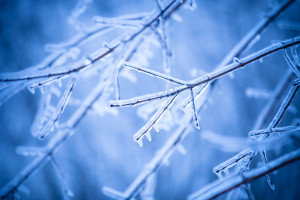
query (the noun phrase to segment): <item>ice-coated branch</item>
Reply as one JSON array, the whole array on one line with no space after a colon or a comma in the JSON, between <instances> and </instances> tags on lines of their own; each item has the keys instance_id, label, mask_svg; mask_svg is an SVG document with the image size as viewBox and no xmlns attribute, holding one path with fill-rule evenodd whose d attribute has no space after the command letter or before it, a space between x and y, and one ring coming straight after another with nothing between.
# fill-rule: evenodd
<instances>
[{"instance_id":1,"label":"ice-coated branch","mask_svg":"<svg viewBox=\"0 0 300 200\"><path fill-rule=\"evenodd\" d=\"M67 122L67 126L61 126L57 133L48 143L45 148L46 149L41 155L37 157L26 167L13 179L9 182L1 189L0 194L1 198L5 198L15 191L16 191L18 187L22 184L30 177L36 173L46 163L51 159L50 156L52 156L61 146L67 140L74 134L74 130L87 113L95 101L101 96L104 86L104 85L101 81L91 93L85 100L79 108L72 116Z\"/></svg>"},{"instance_id":2,"label":"ice-coated branch","mask_svg":"<svg viewBox=\"0 0 300 200\"><path fill-rule=\"evenodd\" d=\"M112 53L116 49L123 44L125 44L132 40L142 33L154 23L161 17L167 18L178 8L185 2L185 0L181 1L172 0L163 10L154 9L149 15L149 17L145 19L146 23L139 29L130 35L125 35L123 39L116 41L112 42L109 48L107 48L104 52L102 51L94 55L89 56L89 62L87 62L86 58L81 59L80 62L73 63L68 67L62 67L54 72L53 68L51 71L43 70L37 74L37 72L23 75L17 74L19 75L13 74L15 73L9 74L0 74L0 82L18 81L36 79L53 77L58 76L65 77L73 73L81 71L89 67L94 63Z\"/></svg>"},{"instance_id":3,"label":"ice-coated branch","mask_svg":"<svg viewBox=\"0 0 300 200\"><path fill-rule=\"evenodd\" d=\"M282 118L283 116L290 104L298 90L300 85L300 79L298 79L294 81L292 86L286 97L280 107L276 114L271 122L268 127L269 129L274 128L276 127Z\"/></svg>"},{"instance_id":4,"label":"ice-coated branch","mask_svg":"<svg viewBox=\"0 0 300 200\"><path fill-rule=\"evenodd\" d=\"M268 26L271 22L272 22L296 0L286 0L280 4L275 8L272 10L251 29L232 49L219 64L216 68L216 70L221 68L226 65L230 63L234 58L238 58L247 48L249 48L260 39L260 35ZM213 80L215 81L210 82L206 88L206 89L213 90L217 80Z\"/></svg>"},{"instance_id":5,"label":"ice-coated branch","mask_svg":"<svg viewBox=\"0 0 300 200\"><path fill-rule=\"evenodd\" d=\"M254 180L261 177L286 165L294 162L300 160L300 149L298 149L294 151L286 154L272 161L267 164L262 166L245 172L241 174L232 175L228 177L221 181L219 180L212 183L204 187L198 191L192 194L188 197L189 200L196 199L213 199L229 191L242 185L243 184L249 183Z\"/></svg>"},{"instance_id":6,"label":"ice-coated branch","mask_svg":"<svg viewBox=\"0 0 300 200\"><path fill-rule=\"evenodd\" d=\"M263 32L271 22L272 22L285 10L296 0L286 0L277 6L272 10L260 21L250 30L230 52L222 61L219 65L221 67L231 62L234 57L240 57L240 56L245 49L249 48L249 46L256 40L255 38Z\"/></svg>"},{"instance_id":7,"label":"ice-coated branch","mask_svg":"<svg viewBox=\"0 0 300 200\"><path fill-rule=\"evenodd\" d=\"M136 142L142 147L143 145L142 139L145 135L150 142L151 140L151 136L150 131L155 124L161 119L166 110L168 110L171 106L176 98L177 95L170 97L156 112L148 121L138 132L134 134L133 139Z\"/></svg>"},{"instance_id":8,"label":"ice-coated branch","mask_svg":"<svg viewBox=\"0 0 300 200\"><path fill-rule=\"evenodd\" d=\"M57 106L52 113L47 119L45 123L37 127L33 127L33 132L32 134L40 139L44 139L49 133L51 131L54 129L54 125L59 122L58 121L60 117L64 111L66 106L67 106L68 100L69 100L72 93L75 82L75 80L71 79L67 86L64 93L59 101Z\"/></svg>"},{"instance_id":9,"label":"ice-coated branch","mask_svg":"<svg viewBox=\"0 0 300 200\"><path fill-rule=\"evenodd\" d=\"M285 126L281 127L277 127L269 129L265 129L257 130L249 132L249 136L251 137L255 137L263 135L268 135L278 133L289 132L298 131L300 130L300 126Z\"/></svg>"},{"instance_id":10,"label":"ice-coated branch","mask_svg":"<svg viewBox=\"0 0 300 200\"><path fill-rule=\"evenodd\" d=\"M104 90L107 86L112 84L110 79L108 79L102 74L104 77L85 100L84 100L80 106L75 112L68 120L65 125L60 127L57 131L58 132L48 143L45 148L46 150L41 155L37 157L28 165L13 179L9 182L1 189L0 194L1 198L5 198L16 191L26 180L37 172L46 163L50 160L50 156L54 154L74 133L75 129L85 116L92 107L97 100L101 97ZM186 1L176 1L174 0L169 3L167 7L162 11L157 12L154 9L154 18L150 17L150 22L145 25L144 28L137 32L131 36L132 40L142 33L149 26L153 23L161 16L167 18ZM89 66L95 59L98 60L102 57L113 51L111 47L106 53L102 54L94 59L89 60ZM124 60L128 62L132 54L128 54L128 57ZM131 41L131 39L126 39L125 41ZM110 67L106 70L110 71ZM116 47L119 45L115 45L115 49Z\"/></svg>"},{"instance_id":11,"label":"ice-coated branch","mask_svg":"<svg viewBox=\"0 0 300 200\"><path fill-rule=\"evenodd\" d=\"M290 21L282 20L278 22L278 24L279 28L284 29L293 30L300 31L300 22L294 21Z\"/></svg>"},{"instance_id":12,"label":"ice-coated branch","mask_svg":"<svg viewBox=\"0 0 300 200\"><path fill-rule=\"evenodd\" d=\"M260 113L257 119L253 129L255 130L263 128L268 121L273 118L272 114L274 109L274 107L278 107L278 105L280 102L280 100L289 86L290 82L294 79L294 75L291 70L288 70L276 87L275 90L273 98L269 100L269 101ZM225 169L233 166L238 162L237 158L244 157L242 156L247 156L247 152L249 151L253 151L254 150L250 149L245 152L242 152L234 156L223 162L222 166L223 170L227 170ZM252 154L253 156L256 154Z\"/></svg>"},{"instance_id":13,"label":"ice-coated branch","mask_svg":"<svg viewBox=\"0 0 300 200\"><path fill-rule=\"evenodd\" d=\"M136 70L136 71L144 73L149 75L152 76L168 81L174 83L181 85L187 85L188 83L188 82L178 79L172 77L168 75L163 74L159 72L149 69L137 66L130 63L124 63L123 66L126 67Z\"/></svg>"},{"instance_id":14,"label":"ice-coated branch","mask_svg":"<svg viewBox=\"0 0 300 200\"><path fill-rule=\"evenodd\" d=\"M229 168L233 167L234 166L239 162L246 158L247 157L252 157L255 152L253 150L249 149L243 151L231 158L225 161L213 168L213 172L221 179L222 179L222 172L224 171L226 175L230 174L228 172Z\"/></svg>"},{"instance_id":15,"label":"ice-coated branch","mask_svg":"<svg viewBox=\"0 0 300 200\"><path fill-rule=\"evenodd\" d=\"M194 98L193 88L190 88L191 95L191 99L193 112L194 115L193 116L194 124L197 129L200 129L200 126L199 125L197 112Z\"/></svg>"},{"instance_id":16,"label":"ice-coated branch","mask_svg":"<svg viewBox=\"0 0 300 200\"><path fill-rule=\"evenodd\" d=\"M188 82L188 86L179 86L169 90L152 94L137 97L130 99L123 100L111 101L110 106L113 107L136 106L135 105L158 99L169 97L191 88L207 83L220 78L229 73L241 68L245 67L249 64L254 62L262 58L275 52L295 45L300 44L300 37L297 37L279 42L271 45L265 48L239 60L239 62L235 62L231 64L225 66L213 72L204 75L198 78Z\"/></svg>"},{"instance_id":17,"label":"ice-coated branch","mask_svg":"<svg viewBox=\"0 0 300 200\"><path fill-rule=\"evenodd\" d=\"M103 190L104 194L117 199L131 199L135 197L141 190L144 186L149 178L161 167L165 160L166 159L173 153L176 148L188 133L190 131L188 127L189 126L183 125L178 128L178 129L162 148L158 150L156 154L148 164L147 163L145 167L143 170L129 186L125 191L126 192L119 192L107 187L103 187ZM191 119L188 124L192 123Z\"/></svg>"},{"instance_id":18,"label":"ice-coated branch","mask_svg":"<svg viewBox=\"0 0 300 200\"><path fill-rule=\"evenodd\" d=\"M273 118L272 114L274 110L274 108L278 107L280 104L280 100L283 96L285 92L288 88L293 80L295 76L292 72L291 70L287 70L286 74L284 75L277 85L274 92L273 98L269 100L267 104L264 107L258 116L258 117L253 127L253 130L256 130L263 129L269 120Z\"/></svg>"},{"instance_id":19,"label":"ice-coated branch","mask_svg":"<svg viewBox=\"0 0 300 200\"><path fill-rule=\"evenodd\" d=\"M297 66L295 62L293 62L288 54L286 48L284 51L284 55L285 59L288 64L288 65L297 76L300 77L300 73L299 68L300 66Z\"/></svg>"}]
</instances>

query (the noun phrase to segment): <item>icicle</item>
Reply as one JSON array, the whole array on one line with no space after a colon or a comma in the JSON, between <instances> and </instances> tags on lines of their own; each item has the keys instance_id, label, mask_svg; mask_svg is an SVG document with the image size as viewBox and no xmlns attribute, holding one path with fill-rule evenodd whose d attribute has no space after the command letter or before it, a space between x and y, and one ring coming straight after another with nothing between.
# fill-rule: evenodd
<instances>
[{"instance_id":1,"label":"icicle","mask_svg":"<svg viewBox=\"0 0 300 200\"><path fill-rule=\"evenodd\" d=\"M179 144L177 145L177 149L182 155L186 155L187 152L185 148L182 144Z\"/></svg>"},{"instance_id":2,"label":"icicle","mask_svg":"<svg viewBox=\"0 0 300 200\"><path fill-rule=\"evenodd\" d=\"M122 193L111 188L107 187L103 187L102 190L104 194L112 198L117 199L125 199L127 198L124 193Z\"/></svg>"},{"instance_id":3,"label":"icicle","mask_svg":"<svg viewBox=\"0 0 300 200\"><path fill-rule=\"evenodd\" d=\"M27 87L28 89L31 93L31 94L35 94L35 87L32 87L31 86Z\"/></svg>"},{"instance_id":4,"label":"icicle","mask_svg":"<svg viewBox=\"0 0 300 200\"><path fill-rule=\"evenodd\" d=\"M42 86L38 86L39 89L41 94L44 94L44 87Z\"/></svg>"},{"instance_id":5,"label":"icicle","mask_svg":"<svg viewBox=\"0 0 300 200\"><path fill-rule=\"evenodd\" d=\"M230 169L226 168L224 170L225 175L228 176L229 174L229 170Z\"/></svg>"},{"instance_id":6,"label":"icicle","mask_svg":"<svg viewBox=\"0 0 300 200\"><path fill-rule=\"evenodd\" d=\"M291 52L295 62L298 67L300 66L300 59L297 51L297 47L293 46L292 48L291 46Z\"/></svg>"},{"instance_id":7,"label":"icicle","mask_svg":"<svg viewBox=\"0 0 300 200\"><path fill-rule=\"evenodd\" d=\"M216 173L216 174L221 181L223 178L221 170L220 172Z\"/></svg>"},{"instance_id":8,"label":"icicle","mask_svg":"<svg viewBox=\"0 0 300 200\"><path fill-rule=\"evenodd\" d=\"M58 88L53 85L51 85L50 88L50 92L56 96L56 97L60 97L61 93L61 92Z\"/></svg>"},{"instance_id":9,"label":"icicle","mask_svg":"<svg viewBox=\"0 0 300 200\"><path fill-rule=\"evenodd\" d=\"M271 178L269 174L267 174L267 178L268 176L267 180L268 184L272 191L273 190L274 191L276 189L274 184L272 183Z\"/></svg>"},{"instance_id":10,"label":"icicle","mask_svg":"<svg viewBox=\"0 0 300 200\"><path fill-rule=\"evenodd\" d=\"M287 111L291 113L296 115L298 111L296 106L292 104L287 108Z\"/></svg>"},{"instance_id":11,"label":"icicle","mask_svg":"<svg viewBox=\"0 0 300 200\"><path fill-rule=\"evenodd\" d=\"M93 61L92 58L88 57L85 57L83 61L83 63L86 67L87 66L91 65Z\"/></svg>"},{"instance_id":12,"label":"icicle","mask_svg":"<svg viewBox=\"0 0 300 200\"><path fill-rule=\"evenodd\" d=\"M283 43L282 42L281 40L272 40L271 43L272 45L276 46Z\"/></svg>"},{"instance_id":13,"label":"icicle","mask_svg":"<svg viewBox=\"0 0 300 200\"><path fill-rule=\"evenodd\" d=\"M258 62L263 63L263 57L258 60L260 61Z\"/></svg>"},{"instance_id":14,"label":"icicle","mask_svg":"<svg viewBox=\"0 0 300 200\"><path fill-rule=\"evenodd\" d=\"M153 196L155 191L156 183L156 175L154 172L149 178L148 177L145 185L143 189L140 193L141 200L154 200L155 198Z\"/></svg>"},{"instance_id":15,"label":"icicle","mask_svg":"<svg viewBox=\"0 0 300 200\"><path fill-rule=\"evenodd\" d=\"M265 99L269 99L273 98L274 95L273 95L272 91L263 90L263 89L250 88L248 87L245 92L247 97L252 98L258 99L260 98Z\"/></svg>"},{"instance_id":16,"label":"icicle","mask_svg":"<svg viewBox=\"0 0 300 200\"><path fill-rule=\"evenodd\" d=\"M249 49L256 43L261 39L261 35L259 34L257 35L256 36L249 44L248 43L247 49Z\"/></svg>"},{"instance_id":17,"label":"icicle","mask_svg":"<svg viewBox=\"0 0 300 200\"><path fill-rule=\"evenodd\" d=\"M238 59L240 58L235 57L234 56L233 61L237 63L241 63L242 62Z\"/></svg>"},{"instance_id":18,"label":"icicle","mask_svg":"<svg viewBox=\"0 0 300 200\"><path fill-rule=\"evenodd\" d=\"M171 16L171 17L174 21L179 22L179 23L183 21L182 17L178 14L177 13L173 13Z\"/></svg>"},{"instance_id":19,"label":"icicle","mask_svg":"<svg viewBox=\"0 0 300 200\"><path fill-rule=\"evenodd\" d=\"M18 191L19 191L27 195L28 197L30 194L30 192L28 188L23 185L20 185L18 189Z\"/></svg>"},{"instance_id":20,"label":"icicle","mask_svg":"<svg viewBox=\"0 0 300 200\"><path fill-rule=\"evenodd\" d=\"M150 132L146 132L148 133L145 133L145 135L149 142L151 142L151 136Z\"/></svg>"},{"instance_id":21,"label":"icicle","mask_svg":"<svg viewBox=\"0 0 300 200\"><path fill-rule=\"evenodd\" d=\"M167 167L170 165L169 158L165 158L163 161L163 165L165 165Z\"/></svg>"},{"instance_id":22,"label":"icicle","mask_svg":"<svg viewBox=\"0 0 300 200\"><path fill-rule=\"evenodd\" d=\"M142 146L143 148L143 144L142 139L135 139L135 140L141 148Z\"/></svg>"},{"instance_id":23,"label":"icicle","mask_svg":"<svg viewBox=\"0 0 300 200\"><path fill-rule=\"evenodd\" d=\"M54 169L55 169L60 181L60 183L63 189L63 193L64 197L65 200L70 199L70 197L73 197L74 195L73 193L69 188L67 181L63 172L55 158L54 158L52 154L51 156L51 160L54 167Z\"/></svg>"},{"instance_id":24,"label":"icicle","mask_svg":"<svg viewBox=\"0 0 300 200\"><path fill-rule=\"evenodd\" d=\"M154 130L158 133L160 131L160 127L159 123L157 123L153 125Z\"/></svg>"},{"instance_id":25,"label":"icicle","mask_svg":"<svg viewBox=\"0 0 300 200\"><path fill-rule=\"evenodd\" d=\"M191 87L190 92L191 90L191 95L192 107L194 114L193 118L194 120L194 124L197 129L200 129L200 126L199 125L197 113L194 99L193 89Z\"/></svg>"},{"instance_id":26,"label":"icicle","mask_svg":"<svg viewBox=\"0 0 300 200\"><path fill-rule=\"evenodd\" d=\"M107 42L105 41L103 41L102 45L104 48L111 49L111 48Z\"/></svg>"},{"instance_id":27,"label":"icicle","mask_svg":"<svg viewBox=\"0 0 300 200\"><path fill-rule=\"evenodd\" d=\"M186 2L188 3L184 5L187 5L185 7L190 10L192 11L196 9L197 7L196 1L194 0L189 0Z\"/></svg>"},{"instance_id":28,"label":"icicle","mask_svg":"<svg viewBox=\"0 0 300 200\"><path fill-rule=\"evenodd\" d=\"M234 77L235 77L233 72L231 72L228 74L230 79L234 79Z\"/></svg>"},{"instance_id":29,"label":"icicle","mask_svg":"<svg viewBox=\"0 0 300 200\"><path fill-rule=\"evenodd\" d=\"M57 79L57 84L60 89L62 86L62 84L61 79Z\"/></svg>"}]
</instances>

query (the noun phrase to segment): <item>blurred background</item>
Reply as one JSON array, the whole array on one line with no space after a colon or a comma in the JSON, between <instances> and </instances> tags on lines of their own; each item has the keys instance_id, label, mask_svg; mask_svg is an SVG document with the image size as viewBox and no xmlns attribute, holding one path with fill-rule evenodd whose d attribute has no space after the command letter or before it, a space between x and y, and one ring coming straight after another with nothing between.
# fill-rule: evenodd
<instances>
[{"instance_id":1,"label":"blurred background","mask_svg":"<svg viewBox=\"0 0 300 200\"><path fill-rule=\"evenodd\" d=\"M280 51L235 72L233 77L226 76L220 80L207 106L199 113L201 130L194 129L182 142L187 152L185 156L175 151L169 159L169 165L160 167L156 175L155 199L184 199L190 194L218 178L212 170L215 166L238 153L236 152L226 152L202 139L201 134L204 130L225 136L247 138L259 114L267 100L262 98L252 98L246 95L246 88L257 88L272 92L288 69L282 51ZM73 199L111 199L102 193L102 187L107 186L120 191L124 191L156 153L174 133L174 129L157 133L152 129L152 142L144 141L144 145L141 149L131 138L146 122L137 114L138 106L111 110L102 115L96 112L89 113L79 125L74 136L69 139L55 155L67 182L74 195ZM214 69L241 38L251 30L270 10L278 5L282 1L268 0L250 1L226 0L202 1L198 0L196 9L192 11L181 7L177 13L182 19L182 23L172 19L167 23L168 35L174 54L172 76L185 80L190 80ZM77 1L19 0L1 0L0 5L0 73L18 71L40 63L48 54L44 49L46 44L66 41L79 32L67 21ZM38 109L41 94L38 90L32 95L26 88L0 106L0 189L34 159L16 154L16 146L44 146L52 135L42 141L32 137L30 129ZM276 171L272 176L276 188L273 192L268 185L265 177L252 181L251 187L256 199L300 199L300 162L295 162ZM242 54L241 58L269 45L273 42L299 36L300 31L300 6L299 1L294 3L272 23L268 27L261 35L260 40ZM94 0L78 20L87 27L94 26L93 16L112 17L143 12L149 12L157 6L155 1L115 0L108 1ZM23 185L28 189L18 192L21 199L63 199L62 186L52 164L49 162ZM122 99L165 90L165 82L131 70L136 83L120 77L120 89ZM161 72L162 58L161 47L150 43L145 46L144 54L147 58L148 66ZM125 30L106 35L83 46L79 55L85 56L101 47L104 41L109 42ZM299 117L300 95L297 94L279 126L290 125ZM95 80L88 80L76 85L73 98L84 99L96 84ZM294 140L288 144L268 151L269 161L285 153L299 148L299 140ZM68 106L61 120L67 119L76 110L76 106ZM250 165L250 169L259 165L260 159L258 154ZM288 28L279 25L287 22L298 22ZM225 194L219 199L226 199ZM67 84L63 80L63 87ZM113 95L108 99L114 99Z\"/></svg>"}]
</instances>

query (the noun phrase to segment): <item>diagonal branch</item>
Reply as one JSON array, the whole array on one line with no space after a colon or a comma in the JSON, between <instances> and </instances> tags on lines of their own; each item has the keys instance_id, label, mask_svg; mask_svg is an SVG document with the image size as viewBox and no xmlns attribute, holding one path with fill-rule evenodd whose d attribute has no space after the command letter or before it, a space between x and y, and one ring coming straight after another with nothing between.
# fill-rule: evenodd
<instances>
[{"instance_id":1,"label":"diagonal branch","mask_svg":"<svg viewBox=\"0 0 300 200\"><path fill-rule=\"evenodd\" d=\"M114 198L123 199L131 199L135 197L140 191L144 186L146 183L148 178L153 174L160 168L167 157L171 155L178 145L188 133L190 131L188 127L183 125L184 126L181 126L167 142L157 153L152 159L146 166L144 169L137 177L128 187L125 191L126 192L119 192L107 187L103 187L103 193ZM191 119L188 124L192 123Z\"/></svg>"},{"instance_id":2,"label":"diagonal branch","mask_svg":"<svg viewBox=\"0 0 300 200\"><path fill-rule=\"evenodd\" d=\"M251 137L255 137L263 135L268 135L278 133L289 132L298 131L300 130L300 126L286 126L282 127L277 127L269 129L265 129L257 130L249 132L249 136Z\"/></svg>"},{"instance_id":3,"label":"diagonal branch","mask_svg":"<svg viewBox=\"0 0 300 200\"><path fill-rule=\"evenodd\" d=\"M170 108L177 96L178 95L174 95L174 96L169 98L156 112L148 121L138 132L134 134L133 139L136 142L142 147L143 146L142 139L145 135L150 142L151 140L151 138L150 131L155 124L161 119L166 110Z\"/></svg>"},{"instance_id":4,"label":"diagonal branch","mask_svg":"<svg viewBox=\"0 0 300 200\"><path fill-rule=\"evenodd\" d=\"M181 85L187 85L188 83L188 82L178 79L172 77L168 75L163 74L159 72L149 69L133 65L130 63L124 63L123 66L136 70L136 71L144 73L161 79L174 83Z\"/></svg>"},{"instance_id":5,"label":"diagonal branch","mask_svg":"<svg viewBox=\"0 0 300 200\"><path fill-rule=\"evenodd\" d=\"M279 42L277 44L273 44L265 48L250 55L239 60L239 62L235 62L231 64L225 66L215 71L202 76L189 82L188 86L179 86L175 88L165 91L146 95L124 100L111 101L110 106L113 107L136 106L135 105L158 99L169 97L191 88L207 83L220 78L229 73L236 70L246 66L249 64L275 52L295 45L300 44L300 37L297 37Z\"/></svg>"},{"instance_id":6,"label":"diagonal branch","mask_svg":"<svg viewBox=\"0 0 300 200\"><path fill-rule=\"evenodd\" d=\"M62 69L55 71L51 70L51 72L46 71L38 74L33 73L28 75L15 76L15 74L0 75L0 82L7 82L16 81L29 80L43 78L48 78L52 77L59 76L65 77L73 73L81 71L87 68L96 62L110 54L116 50L120 46L127 43L135 38L142 33L154 23L161 17L167 18L185 2L185 0L181 1L172 0L163 10L154 9L149 16L153 18L151 18L145 23L143 27L139 29L129 36L127 34L122 40L114 42L108 49L103 52L93 55L89 56L90 60L86 64L86 59L84 58L79 61L80 62L73 63L66 69Z\"/></svg>"},{"instance_id":7,"label":"diagonal branch","mask_svg":"<svg viewBox=\"0 0 300 200\"><path fill-rule=\"evenodd\" d=\"M189 200L196 199L213 199L229 191L242 185L243 184L249 183L254 180L259 178L286 165L294 162L300 160L300 149L298 149L294 151L286 154L272 161L267 164L257 168L245 172L241 174L233 175L227 178L222 181L219 180L212 183L208 185L196 192L192 194L188 197Z\"/></svg>"}]
</instances>

